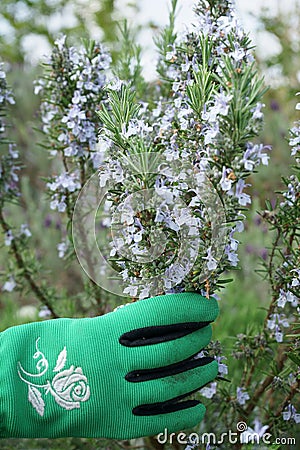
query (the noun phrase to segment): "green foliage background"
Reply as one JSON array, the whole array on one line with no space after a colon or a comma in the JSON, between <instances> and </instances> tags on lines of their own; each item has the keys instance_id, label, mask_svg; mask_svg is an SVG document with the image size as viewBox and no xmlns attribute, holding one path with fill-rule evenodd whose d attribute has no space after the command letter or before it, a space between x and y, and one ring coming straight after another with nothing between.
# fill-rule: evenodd
<instances>
[{"instance_id":1,"label":"green foliage background","mask_svg":"<svg viewBox=\"0 0 300 450\"><path fill-rule=\"evenodd\" d=\"M21 152L21 157L24 164L22 183L23 202L22 209L12 207L9 212L16 224L27 223L33 232L37 260L47 261L47 276L64 294L65 300L61 306L62 316L76 316L76 306L68 301L68 294L81 290L76 286L80 269L75 261L66 266L64 261L58 260L56 246L61 240L60 220L59 215L49 209L49 203L43 194L44 188L43 178L54 170L47 154L39 145L40 137L38 116L39 100L33 93L32 83L41 73L40 67L31 67L26 61L22 47L23 37L31 33L43 36L52 44L55 38L47 28L47 18L71 4L77 21L76 26L63 30L74 43L89 35L89 19L102 31L103 40L113 48L115 60L118 53L117 34L117 21L120 15L115 9L114 0L99 0L97 12L81 15L81 1L59 0L2 0L0 7L0 22L5 21L9 33L0 33L0 58L8 63L8 80L15 94L17 106L11 106L12 127L10 133ZM223 343L231 380L241 369L237 361L230 356L235 335L239 333L255 332L264 317L262 308L267 306L269 299L268 285L257 273L266 249L271 245L272 235L260 221L256 211L264 208L266 198L273 201L276 192L281 186L281 176L290 174L290 151L287 141L287 132L295 118L295 94L299 89L300 54L296 43L300 41L299 24L300 19L299 6L294 11L284 16L272 17L264 11L261 16L261 26L279 40L282 51L275 57L258 60L262 72L275 65L280 66L285 79L284 83L270 89L265 97L265 129L261 141L273 147L269 166L262 168L251 182L254 201L249 211L246 229L242 236L242 244L240 248L240 270L233 273L234 282L228 285L222 294L220 317L214 326L214 337ZM39 449L90 450L124 448L138 448L142 449L161 448L154 440L116 443L101 440L73 439L57 440L14 440L0 441L0 448L5 450L16 449ZM4 293L0 291L0 331L10 326L38 319L38 303L32 294ZM0 271L6 267L7 256L5 247L1 247L0 260ZM20 15L20 3L26 13ZM46 219L49 224L45 233L45 224Z\"/></svg>"}]
</instances>

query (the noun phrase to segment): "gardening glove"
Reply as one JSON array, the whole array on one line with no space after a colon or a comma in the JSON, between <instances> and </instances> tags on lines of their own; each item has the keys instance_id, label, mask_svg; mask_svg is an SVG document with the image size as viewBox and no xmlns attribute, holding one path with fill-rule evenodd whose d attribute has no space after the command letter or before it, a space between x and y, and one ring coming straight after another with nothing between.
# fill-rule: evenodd
<instances>
[{"instance_id":1,"label":"gardening glove","mask_svg":"<svg viewBox=\"0 0 300 450\"><path fill-rule=\"evenodd\" d=\"M101 317L77 319L59 319L27 324L10 328L0 334L0 437L30 438L101 437L117 439L127 439L158 434L166 428L173 432L191 427L201 421L206 409L200 402L186 397L217 377L218 362L210 357L195 357L211 340L211 322L218 316L217 300L205 298L195 293L182 293L159 296L129 304Z\"/></svg>"}]
</instances>

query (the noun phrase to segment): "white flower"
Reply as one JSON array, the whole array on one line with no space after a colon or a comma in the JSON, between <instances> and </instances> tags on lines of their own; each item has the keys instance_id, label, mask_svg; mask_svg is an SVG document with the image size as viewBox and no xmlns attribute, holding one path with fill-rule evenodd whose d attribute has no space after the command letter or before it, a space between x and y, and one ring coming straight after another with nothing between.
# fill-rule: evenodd
<instances>
[{"instance_id":1,"label":"white flower","mask_svg":"<svg viewBox=\"0 0 300 450\"><path fill-rule=\"evenodd\" d=\"M72 100L72 103L78 105L76 104L85 103L86 101L86 96L82 96L79 90L76 90L74 93Z\"/></svg>"},{"instance_id":2,"label":"white flower","mask_svg":"<svg viewBox=\"0 0 300 450\"><path fill-rule=\"evenodd\" d=\"M289 325L288 319L286 318L284 314L278 314L276 313L271 315L267 322L267 327L272 330L275 329L276 324L281 325L284 327L288 327Z\"/></svg>"},{"instance_id":3,"label":"white flower","mask_svg":"<svg viewBox=\"0 0 300 450\"><path fill-rule=\"evenodd\" d=\"M124 204L122 209L121 216L121 222L126 224L127 225L132 225L134 222L134 212L131 206L127 204L127 205Z\"/></svg>"},{"instance_id":4,"label":"white flower","mask_svg":"<svg viewBox=\"0 0 300 450\"><path fill-rule=\"evenodd\" d=\"M52 314L50 310L49 310L47 306L43 306L43 308L42 306L38 315L41 318L48 318L52 316Z\"/></svg>"},{"instance_id":5,"label":"white flower","mask_svg":"<svg viewBox=\"0 0 300 450\"><path fill-rule=\"evenodd\" d=\"M14 237L11 230L8 230L5 234L4 241L6 246L10 246L12 241L13 241Z\"/></svg>"},{"instance_id":6,"label":"white flower","mask_svg":"<svg viewBox=\"0 0 300 450\"><path fill-rule=\"evenodd\" d=\"M288 290L289 291L285 291L282 289L280 289L280 293L279 297L277 301L277 305L282 308L284 308L287 302L291 303L292 306L296 307L298 303L298 300L296 296Z\"/></svg>"},{"instance_id":7,"label":"white flower","mask_svg":"<svg viewBox=\"0 0 300 450\"><path fill-rule=\"evenodd\" d=\"M145 286L144 286L142 290L141 290L139 295L139 299L144 299L149 297L150 291L150 287L151 286L147 285Z\"/></svg>"},{"instance_id":8,"label":"white flower","mask_svg":"<svg viewBox=\"0 0 300 450\"><path fill-rule=\"evenodd\" d=\"M261 110L265 105L264 103L258 102L255 108L251 110L253 113L253 119L262 119L263 117L263 112L262 114Z\"/></svg>"},{"instance_id":9,"label":"white flower","mask_svg":"<svg viewBox=\"0 0 300 450\"><path fill-rule=\"evenodd\" d=\"M25 235L27 237L31 237L32 235L29 229L27 224L21 224L20 230L20 234L23 235Z\"/></svg>"},{"instance_id":10,"label":"white flower","mask_svg":"<svg viewBox=\"0 0 300 450\"><path fill-rule=\"evenodd\" d=\"M167 204L172 204L173 202L174 195L170 188L166 186L161 186L160 188L157 184L155 187L155 190L158 196L162 198Z\"/></svg>"},{"instance_id":11,"label":"white flower","mask_svg":"<svg viewBox=\"0 0 300 450\"><path fill-rule=\"evenodd\" d=\"M124 175L122 166L119 161L111 161L111 175L114 180L119 183L123 181L124 179Z\"/></svg>"},{"instance_id":12,"label":"white flower","mask_svg":"<svg viewBox=\"0 0 300 450\"><path fill-rule=\"evenodd\" d=\"M237 223L236 221L236 225L234 229L234 232L243 232L244 230L244 225L242 221L238 221ZM244 215L243 217L245 217Z\"/></svg>"},{"instance_id":13,"label":"white flower","mask_svg":"<svg viewBox=\"0 0 300 450\"><path fill-rule=\"evenodd\" d=\"M237 401L241 406L245 405L246 401L250 399L250 397L248 393L246 392L244 388L237 387Z\"/></svg>"},{"instance_id":14,"label":"white flower","mask_svg":"<svg viewBox=\"0 0 300 450\"><path fill-rule=\"evenodd\" d=\"M275 340L279 343L283 342L283 334L278 325L275 326L275 331L274 336L275 334Z\"/></svg>"},{"instance_id":15,"label":"white flower","mask_svg":"<svg viewBox=\"0 0 300 450\"><path fill-rule=\"evenodd\" d=\"M182 118L180 120L180 129L183 130L187 130L189 126L189 122L188 119Z\"/></svg>"},{"instance_id":16,"label":"white flower","mask_svg":"<svg viewBox=\"0 0 300 450\"><path fill-rule=\"evenodd\" d=\"M126 124L123 124L122 129L122 134L126 139L132 136L141 134L144 132L148 132L152 131L153 128L147 124L142 120L135 119L131 119L128 124L127 130L126 128Z\"/></svg>"},{"instance_id":17,"label":"white flower","mask_svg":"<svg viewBox=\"0 0 300 450\"><path fill-rule=\"evenodd\" d=\"M86 119L86 115L85 111L81 110L78 105L72 105L72 106L69 111L68 114L61 119L62 123L67 123L68 128L72 130L76 125L79 121Z\"/></svg>"},{"instance_id":18,"label":"white flower","mask_svg":"<svg viewBox=\"0 0 300 450\"><path fill-rule=\"evenodd\" d=\"M66 190L70 192L73 192L81 187L78 177L78 173L76 172L70 174L66 172L65 172L55 178L52 182L47 183L47 188L48 186L51 191L57 191Z\"/></svg>"},{"instance_id":19,"label":"white flower","mask_svg":"<svg viewBox=\"0 0 300 450\"><path fill-rule=\"evenodd\" d=\"M5 282L3 286L2 287L2 291L11 292L12 292L17 285L13 276L10 276L9 280Z\"/></svg>"},{"instance_id":20,"label":"white flower","mask_svg":"<svg viewBox=\"0 0 300 450\"><path fill-rule=\"evenodd\" d=\"M172 288L181 282L184 278L186 274L186 272L184 268L178 263L175 263L165 269L164 278L164 285L167 291L168 290Z\"/></svg>"},{"instance_id":21,"label":"white flower","mask_svg":"<svg viewBox=\"0 0 300 450\"><path fill-rule=\"evenodd\" d=\"M129 276L128 273L128 269L125 269L119 273L121 274L123 281L124 281L128 280Z\"/></svg>"},{"instance_id":22,"label":"white flower","mask_svg":"<svg viewBox=\"0 0 300 450\"><path fill-rule=\"evenodd\" d=\"M243 179L240 179L236 184L236 191L235 195L238 199L239 204L242 206L246 206L247 204L251 204L251 199L249 195L243 192L244 187L248 186L250 185L246 185Z\"/></svg>"},{"instance_id":23,"label":"white flower","mask_svg":"<svg viewBox=\"0 0 300 450\"><path fill-rule=\"evenodd\" d=\"M57 140L60 142L64 143L68 143L69 141L69 139L68 134L67 134L63 132L58 136Z\"/></svg>"},{"instance_id":24,"label":"white flower","mask_svg":"<svg viewBox=\"0 0 300 450\"><path fill-rule=\"evenodd\" d=\"M64 196L62 196L59 200L56 194L53 199L50 203L50 208L53 210L57 209L60 212L65 212L67 205L65 202L66 197Z\"/></svg>"},{"instance_id":25,"label":"white flower","mask_svg":"<svg viewBox=\"0 0 300 450\"><path fill-rule=\"evenodd\" d=\"M175 98L174 102L174 106L177 108L180 108L182 103L182 98L180 97L176 97L178 98Z\"/></svg>"},{"instance_id":26,"label":"white flower","mask_svg":"<svg viewBox=\"0 0 300 450\"><path fill-rule=\"evenodd\" d=\"M54 44L58 47L59 51L62 51L65 45L66 39L66 35L63 35L61 36L57 39L55 40Z\"/></svg>"},{"instance_id":27,"label":"white flower","mask_svg":"<svg viewBox=\"0 0 300 450\"><path fill-rule=\"evenodd\" d=\"M232 237L231 235L230 238L230 249L234 251L236 251L238 248L239 241L233 238Z\"/></svg>"},{"instance_id":28,"label":"white flower","mask_svg":"<svg viewBox=\"0 0 300 450\"><path fill-rule=\"evenodd\" d=\"M232 98L232 95L226 95L222 92L216 95L215 96L215 104L214 108L213 108L216 115L218 115L227 116L229 111L229 103Z\"/></svg>"},{"instance_id":29,"label":"white flower","mask_svg":"<svg viewBox=\"0 0 300 450\"><path fill-rule=\"evenodd\" d=\"M105 168L102 167L98 174L99 180L99 186L101 187L105 187L107 182L111 177L111 173L109 168L105 167Z\"/></svg>"},{"instance_id":30,"label":"white flower","mask_svg":"<svg viewBox=\"0 0 300 450\"><path fill-rule=\"evenodd\" d=\"M289 327L289 323L287 318L286 318L284 314L278 314L276 313L271 315L267 322L267 327L272 331L273 331L275 339L280 344L283 340L283 334L281 326L282 327Z\"/></svg>"},{"instance_id":31,"label":"white flower","mask_svg":"<svg viewBox=\"0 0 300 450\"><path fill-rule=\"evenodd\" d=\"M212 250L211 245L207 250L207 256L202 258L206 260L207 260L207 267L209 271L212 271L216 269L218 265L218 263L212 255Z\"/></svg>"},{"instance_id":32,"label":"white flower","mask_svg":"<svg viewBox=\"0 0 300 450\"><path fill-rule=\"evenodd\" d=\"M99 152L105 153L112 145L112 141L106 137L100 137L96 145L96 150Z\"/></svg>"},{"instance_id":33,"label":"white flower","mask_svg":"<svg viewBox=\"0 0 300 450\"><path fill-rule=\"evenodd\" d=\"M244 48L240 47L240 46L236 41L234 44L235 49L234 51L230 53L230 55L236 62L240 61L246 56L246 52Z\"/></svg>"},{"instance_id":34,"label":"white flower","mask_svg":"<svg viewBox=\"0 0 300 450\"><path fill-rule=\"evenodd\" d=\"M205 386L204 388L200 389L200 394L209 399L211 399L216 393L217 384L216 382L212 382L209 386Z\"/></svg>"},{"instance_id":35,"label":"white flower","mask_svg":"<svg viewBox=\"0 0 300 450\"><path fill-rule=\"evenodd\" d=\"M120 91L122 86L124 83L123 81L118 78L115 78L111 80L107 86L107 88L113 91Z\"/></svg>"},{"instance_id":36,"label":"white flower","mask_svg":"<svg viewBox=\"0 0 300 450\"><path fill-rule=\"evenodd\" d=\"M58 244L57 245L58 254L59 258L63 258L64 257L66 252L68 248L68 244L67 243L63 241L64 242L62 242Z\"/></svg>"},{"instance_id":37,"label":"white flower","mask_svg":"<svg viewBox=\"0 0 300 450\"><path fill-rule=\"evenodd\" d=\"M159 117L162 111L162 105L161 101L160 101L156 103L156 108L153 109L152 113L153 117L157 118L158 117Z\"/></svg>"},{"instance_id":38,"label":"white flower","mask_svg":"<svg viewBox=\"0 0 300 450\"><path fill-rule=\"evenodd\" d=\"M113 257L117 254L117 248L113 246L112 247L112 249L110 251L110 256ZM112 245L112 243L110 244Z\"/></svg>"},{"instance_id":39,"label":"white flower","mask_svg":"<svg viewBox=\"0 0 300 450\"><path fill-rule=\"evenodd\" d=\"M224 375L228 374L228 367L224 362L223 364L222 360L227 358L223 356L219 356L215 358L218 362L218 373L222 375Z\"/></svg>"},{"instance_id":40,"label":"white flower","mask_svg":"<svg viewBox=\"0 0 300 450\"><path fill-rule=\"evenodd\" d=\"M283 420L288 421L290 421L292 418L297 424L300 423L300 414L298 413L297 412L295 408L292 404L289 404L285 410L282 414L283 418Z\"/></svg>"},{"instance_id":41,"label":"white flower","mask_svg":"<svg viewBox=\"0 0 300 450\"><path fill-rule=\"evenodd\" d=\"M137 296L138 288L138 287L134 285L129 285L131 286L126 287L123 291L124 294L128 294L131 297L135 297Z\"/></svg>"},{"instance_id":42,"label":"white flower","mask_svg":"<svg viewBox=\"0 0 300 450\"><path fill-rule=\"evenodd\" d=\"M138 232L133 235L133 238L134 242L138 243L138 242L142 241L143 233L142 229L141 231Z\"/></svg>"},{"instance_id":43,"label":"white flower","mask_svg":"<svg viewBox=\"0 0 300 450\"><path fill-rule=\"evenodd\" d=\"M226 254L229 262L230 262L233 267L237 266L239 259L237 253L234 253L236 252L230 250L230 246L226 246L225 251Z\"/></svg>"},{"instance_id":44,"label":"white flower","mask_svg":"<svg viewBox=\"0 0 300 450\"><path fill-rule=\"evenodd\" d=\"M10 156L14 159L18 159L19 155L19 154L18 150L15 149L13 144L9 144L9 152Z\"/></svg>"},{"instance_id":45,"label":"white flower","mask_svg":"<svg viewBox=\"0 0 300 450\"><path fill-rule=\"evenodd\" d=\"M43 90L45 84L44 80L39 80L36 82L34 82L34 94L37 95Z\"/></svg>"},{"instance_id":46,"label":"white flower","mask_svg":"<svg viewBox=\"0 0 300 450\"><path fill-rule=\"evenodd\" d=\"M181 68L182 72L188 72L191 66L191 62L187 60L186 61L186 62L182 64L181 63Z\"/></svg>"},{"instance_id":47,"label":"white flower","mask_svg":"<svg viewBox=\"0 0 300 450\"><path fill-rule=\"evenodd\" d=\"M176 53L176 51L175 46L171 46L170 44L171 50L167 52L166 51L166 55L165 57L167 61L171 61L176 59L177 58Z\"/></svg>"},{"instance_id":48,"label":"white flower","mask_svg":"<svg viewBox=\"0 0 300 450\"><path fill-rule=\"evenodd\" d=\"M226 169L226 167L223 167L222 173L222 177L220 181L221 186L223 190L224 191L228 191L231 189L233 181L228 178L227 179L227 174L231 173L233 171L230 169Z\"/></svg>"},{"instance_id":49,"label":"white flower","mask_svg":"<svg viewBox=\"0 0 300 450\"><path fill-rule=\"evenodd\" d=\"M207 128L204 133L205 138L204 142L206 146L207 145L213 143L215 137L218 135L219 131L219 125L218 123L214 123L212 126Z\"/></svg>"},{"instance_id":50,"label":"white flower","mask_svg":"<svg viewBox=\"0 0 300 450\"><path fill-rule=\"evenodd\" d=\"M92 162L93 166L94 169L98 169L99 167L103 162L104 157L104 153L99 151L98 151L91 153L90 158Z\"/></svg>"},{"instance_id":51,"label":"white flower","mask_svg":"<svg viewBox=\"0 0 300 450\"><path fill-rule=\"evenodd\" d=\"M292 280L291 286L294 287L296 287L300 285L300 269L293 269L292 268L291 273L294 272L295 274L294 278Z\"/></svg>"}]
</instances>

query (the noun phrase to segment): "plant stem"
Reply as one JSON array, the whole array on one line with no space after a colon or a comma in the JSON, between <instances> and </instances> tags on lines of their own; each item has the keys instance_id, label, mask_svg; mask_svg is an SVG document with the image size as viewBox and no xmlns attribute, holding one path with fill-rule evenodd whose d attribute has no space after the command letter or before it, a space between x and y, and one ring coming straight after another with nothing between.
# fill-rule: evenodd
<instances>
[{"instance_id":1,"label":"plant stem","mask_svg":"<svg viewBox=\"0 0 300 450\"><path fill-rule=\"evenodd\" d=\"M252 412L260 398L263 394L268 386L270 386L273 381L274 377L273 375L268 375L264 380L257 388L254 392L254 393L247 407L244 411L246 418L248 418L251 412ZM287 358L287 352L282 352L277 362L277 367L279 371L282 370L282 369Z\"/></svg>"},{"instance_id":2,"label":"plant stem","mask_svg":"<svg viewBox=\"0 0 300 450\"><path fill-rule=\"evenodd\" d=\"M32 275L26 266L26 264L18 248L17 244L14 239L11 242L11 246L12 252L16 261L18 268L23 271L24 277L30 286L32 290L41 303L47 307L51 313L53 318L60 318L55 312L49 300L43 291L43 290L35 281ZM2 209L0 207L0 223L5 234L9 231L9 227L7 223L4 218Z\"/></svg>"},{"instance_id":3,"label":"plant stem","mask_svg":"<svg viewBox=\"0 0 300 450\"><path fill-rule=\"evenodd\" d=\"M270 255L270 259L267 270L271 288L273 294L272 296L272 300L269 307L264 323L264 329L266 328L267 322L270 317L274 311L277 299L278 285L276 288L273 275L274 267L274 263L273 263L275 255L275 252L281 236L280 230L281 229L277 228L277 235L275 240L273 244L272 250Z\"/></svg>"},{"instance_id":4,"label":"plant stem","mask_svg":"<svg viewBox=\"0 0 300 450\"><path fill-rule=\"evenodd\" d=\"M282 402L274 414L274 417L279 417L282 413L285 408L291 401L296 394L297 393L299 392L300 384L300 380L298 379L292 387L291 385L291 389Z\"/></svg>"}]
</instances>

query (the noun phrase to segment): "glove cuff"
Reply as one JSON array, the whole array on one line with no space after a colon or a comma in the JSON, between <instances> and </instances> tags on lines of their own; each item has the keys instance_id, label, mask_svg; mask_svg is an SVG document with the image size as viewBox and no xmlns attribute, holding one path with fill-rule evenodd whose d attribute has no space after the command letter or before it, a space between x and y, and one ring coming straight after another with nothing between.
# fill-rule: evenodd
<instances>
[{"instance_id":1,"label":"glove cuff","mask_svg":"<svg viewBox=\"0 0 300 450\"><path fill-rule=\"evenodd\" d=\"M0 379L0 439L3 435L4 429L4 423L3 412L2 397L2 393L1 376ZM4 359L2 354L1 353L1 347L2 333L0 333L0 374L2 371L2 366L4 362Z\"/></svg>"}]
</instances>

